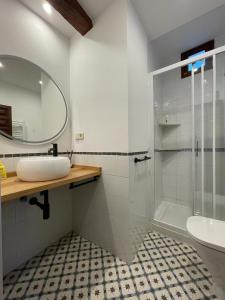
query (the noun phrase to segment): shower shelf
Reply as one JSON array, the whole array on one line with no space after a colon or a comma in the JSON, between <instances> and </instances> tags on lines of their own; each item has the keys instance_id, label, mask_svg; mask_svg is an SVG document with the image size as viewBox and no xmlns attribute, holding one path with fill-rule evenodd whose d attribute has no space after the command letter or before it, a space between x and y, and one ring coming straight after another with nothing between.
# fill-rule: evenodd
<instances>
[{"instance_id":1,"label":"shower shelf","mask_svg":"<svg viewBox=\"0 0 225 300\"><path fill-rule=\"evenodd\" d=\"M177 123L158 123L159 126L164 127L178 127L182 125L178 123Z\"/></svg>"},{"instance_id":2,"label":"shower shelf","mask_svg":"<svg viewBox=\"0 0 225 300\"><path fill-rule=\"evenodd\" d=\"M178 152L185 151L189 151L189 148L161 148L157 150L160 152Z\"/></svg>"}]
</instances>

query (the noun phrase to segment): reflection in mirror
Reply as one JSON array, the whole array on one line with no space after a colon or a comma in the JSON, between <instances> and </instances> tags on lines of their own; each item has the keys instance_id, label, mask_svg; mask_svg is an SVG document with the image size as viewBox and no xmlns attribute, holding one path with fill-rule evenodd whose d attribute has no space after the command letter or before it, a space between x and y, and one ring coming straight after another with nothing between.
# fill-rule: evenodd
<instances>
[{"instance_id":1,"label":"reflection in mirror","mask_svg":"<svg viewBox=\"0 0 225 300\"><path fill-rule=\"evenodd\" d=\"M17 141L28 143L41 143L48 142L57 137L63 132L67 122L67 108L65 100L62 93L48 74L35 64L23 59L11 56L0 56L0 133L10 139Z\"/></svg>"}]
</instances>

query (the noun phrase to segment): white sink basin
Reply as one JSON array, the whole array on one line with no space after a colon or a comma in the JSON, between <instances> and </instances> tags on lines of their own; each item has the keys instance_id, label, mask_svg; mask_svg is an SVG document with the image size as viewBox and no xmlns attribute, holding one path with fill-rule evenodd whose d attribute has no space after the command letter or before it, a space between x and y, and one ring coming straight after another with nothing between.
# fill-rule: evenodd
<instances>
[{"instance_id":1,"label":"white sink basin","mask_svg":"<svg viewBox=\"0 0 225 300\"><path fill-rule=\"evenodd\" d=\"M17 175L21 180L26 181L32 182L37 181L44 181L58 179L64 177L68 175L70 171L70 162L68 158L66 157L31 157L29 158L24 158L19 161L17 165Z\"/></svg>"}]
</instances>

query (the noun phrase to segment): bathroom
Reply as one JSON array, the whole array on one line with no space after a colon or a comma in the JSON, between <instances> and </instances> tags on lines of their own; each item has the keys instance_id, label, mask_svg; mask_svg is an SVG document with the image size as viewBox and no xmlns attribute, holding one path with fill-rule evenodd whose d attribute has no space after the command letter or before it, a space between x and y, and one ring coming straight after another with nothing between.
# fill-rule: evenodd
<instances>
[{"instance_id":1,"label":"bathroom","mask_svg":"<svg viewBox=\"0 0 225 300\"><path fill-rule=\"evenodd\" d=\"M0 0L0 172L1 176L0 237L0 299L8 300L143 299L159 300L180 299L225 299L224 265L225 241L223 232L225 221L224 198L225 193L223 181L225 169L224 151L225 147L224 121L225 91L224 77L225 71L225 0L172 1L158 0L64 0Z\"/></svg>"}]
</instances>

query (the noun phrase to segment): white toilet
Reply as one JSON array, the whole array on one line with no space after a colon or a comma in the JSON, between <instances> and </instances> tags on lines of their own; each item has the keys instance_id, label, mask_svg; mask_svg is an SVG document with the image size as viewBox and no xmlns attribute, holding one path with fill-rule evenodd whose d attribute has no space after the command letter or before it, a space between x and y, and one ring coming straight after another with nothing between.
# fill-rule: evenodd
<instances>
[{"instance_id":1,"label":"white toilet","mask_svg":"<svg viewBox=\"0 0 225 300\"><path fill-rule=\"evenodd\" d=\"M203 217L199 216L193 216L188 218L187 223L187 230L191 237L193 246L195 247L200 256L203 260L212 275L215 288L215 292L217 297L221 300L225 300L225 222L213 219Z\"/></svg>"}]
</instances>

